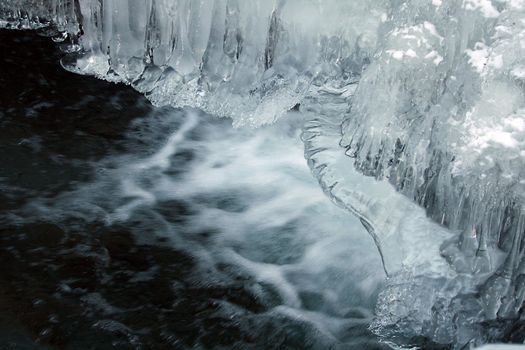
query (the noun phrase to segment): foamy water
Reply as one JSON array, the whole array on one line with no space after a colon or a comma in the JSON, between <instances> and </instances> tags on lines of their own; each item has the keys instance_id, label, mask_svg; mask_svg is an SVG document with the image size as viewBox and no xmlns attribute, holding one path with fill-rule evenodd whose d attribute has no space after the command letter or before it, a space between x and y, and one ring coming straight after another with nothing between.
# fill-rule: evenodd
<instances>
[{"instance_id":1,"label":"foamy water","mask_svg":"<svg viewBox=\"0 0 525 350\"><path fill-rule=\"evenodd\" d=\"M76 189L52 199L33 201L26 210L26 215L42 215L58 223L73 218L82 222L100 222L107 226L123 226L132 231L139 244L167 244L194 257L198 267L192 277L193 283L211 288L227 285L236 276L247 276L250 291L269 308L261 314L247 316L235 306L221 300L223 311L242 322L246 319L253 319L256 325L285 319L298 322L308 329L308 343L315 348L374 343L379 346L367 330L372 317L377 295L385 277L377 249L368 233L354 216L332 204L322 191L307 167L300 138L302 122L301 115L292 113L286 118L274 125L257 129L234 129L229 120L213 118L195 110L179 111L171 110L166 113L159 113L137 120L128 137L130 151L121 156L112 156L92 164L96 176L94 181L77 185ZM259 337L264 336L265 330L256 326L249 330Z\"/></svg>"}]
</instances>

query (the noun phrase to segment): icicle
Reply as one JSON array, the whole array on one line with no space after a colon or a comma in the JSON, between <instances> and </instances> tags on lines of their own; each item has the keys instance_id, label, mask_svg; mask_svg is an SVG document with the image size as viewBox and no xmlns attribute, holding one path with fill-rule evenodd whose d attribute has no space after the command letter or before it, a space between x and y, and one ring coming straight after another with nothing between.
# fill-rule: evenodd
<instances>
[{"instance_id":1,"label":"icicle","mask_svg":"<svg viewBox=\"0 0 525 350\"><path fill-rule=\"evenodd\" d=\"M511 250L508 254L503 265L500 267L499 271L489 278L482 288L481 293L481 299L485 308L485 314L488 319L496 319L498 311L502 306L506 309L510 309L512 307L507 305L513 301L508 295L512 277L513 277L520 251L524 226L523 218L520 214L518 221L517 229L514 233Z\"/></svg>"},{"instance_id":2,"label":"icicle","mask_svg":"<svg viewBox=\"0 0 525 350\"><path fill-rule=\"evenodd\" d=\"M482 229L479 235L479 243L475 258L474 259L474 267L473 269L474 273L486 273L492 271L491 261L490 256L487 249L487 240L486 238L488 234L487 230Z\"/></svg>"}]
</instances>

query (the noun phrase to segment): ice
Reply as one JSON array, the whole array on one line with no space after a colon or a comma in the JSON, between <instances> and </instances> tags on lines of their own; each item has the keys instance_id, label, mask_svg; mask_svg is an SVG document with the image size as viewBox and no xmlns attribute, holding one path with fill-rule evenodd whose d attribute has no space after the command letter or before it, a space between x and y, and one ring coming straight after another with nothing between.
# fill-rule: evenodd
<instances>
[{"instance_id":1,"label":"ice","mask_svg":"<svg viewBox=\"0 0 525 350\"><path fill-rule=\"evenodd\" d=\"M327 80L340 80L360 72L364 64L369 61L375 47L378 26L385 17L387 1L352 2L309 0L274 1L208 0L193 1L185 0L127 0L79 1L57 0L46 6L39 0L27 0L22 3L7 1L1 2L2 16L7 23L20 22L21 27L39 26L41 21L80 23L77 29L66 28L73 38L80 33L81 52L63 59L63 64L67 69L83 74L92 74L108 80L128 83L145 94L157 105L165 105L198 107L213 114L233 118L236 125L247 124L257 126L272 122L298 103L312 84L322 85ZM26 14L19 9L35 8ZM73 7L73 12L64 10Z\"/></svg>"},{"instance_id":2,"label":"ice","mask_svg":"<svg viewBox=\"0 0 525 350\"><path fill-rule=\"evenodd\" d=\"M52 24L55 30L54 35L61 31L73 33L78 33L78 15L76 1L54 0L0 0L0 28L21 29L34 29L43 28Z\"/></svg>"},{"instance_id":3,"label":"ice","mask_svg":"<svg viewBox=\"0 0 525 350\"><path fill-rule=\"evenodd\" d=\"M523 191L521 180L523 169L523 87L521 79L524 16L522 2L513 1L442 1L437 7L422 1L408 1L393 10L387 31L375 59L362 75L343 127L342 145L361 171L378 179L386 179L401 192L427 209L428 215L451 230L460 232L455 239L441 244L441 254L458 273L470 276L457 283L472 291L458 293L455 302L447 302L441 307L434 305L434 314L438 316L440 307L455 316L447 316L430 327L435 334L430 337L441 343L471 343L492 331L472 329L468 331L456 324L458 330L446 329L446 323L452 323L454 317L464 320L483 319L504 321L518 319L523 301L520 288L516 284L522 273ZM408 317L400 317L393 323L406 321ZM411 50L417 54L407 54Z\"/></svg>"},{"instance_id":4,"label":"ice","mask_svg":"<svg viewBox=\"0 0 525 350\"><path fill-rule=\"evenodd\" d=\"M387 338L423 336L438 344L452 344L458 348L504 339L514 332L512 325L523 317L521 309L525 296L525 262L523 258L525 122L525 60L525 1L519 0L324 0L199 0L152 0L16 1L0 0L0 26L10 28L39 28L49 25L57 30L49 32L57 42L65 39L63 66L70 71L128 84L146 95L154 104L199 108L211 114L231 118L234 126L271 124L293 109L303 114L305 155L315 176L332 201L356 215L373 238L389 278L378 303L374 330ZM112 220L124 220L132 209L156 199L133 182L121 184L136 199L113 213ZM147 167L167 167L162 154L148 160ZM177 135L168 143L164 151L171 154L184 134ZM277 282L280 277L269 270L260 273Z\"/></svg>"}]
</instances>

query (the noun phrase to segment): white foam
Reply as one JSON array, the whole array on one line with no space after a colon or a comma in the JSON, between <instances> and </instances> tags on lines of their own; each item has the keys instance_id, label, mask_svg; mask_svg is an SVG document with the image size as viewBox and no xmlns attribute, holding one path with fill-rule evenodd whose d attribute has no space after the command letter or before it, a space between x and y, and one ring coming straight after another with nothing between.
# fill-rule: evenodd
<instances>
[{"instance_id":1,"label":"white foam","mask_svg":"<svg viewBox=\"0 0 525 350\"><path fill-rule=\"evenodd\" d=\"M295 319L299 317L306 322L316 326L321 333L334 338L350 318L346 314L351 310L364 310L362 322L370 322L377 296L385 277L377 249L367 231L353 215L333 205L323 193L307 167L300 135L302 123L298 114L293 114L274 125L257 129L233 129L230 120L219 120L194 111L174 111L160 119L144 118L145 129L137 132L152 143L160 143L158 150L149 155L129 154L104 160L94 166L107 168L94 182L82 185L74 191L50 202L39 203L37 207L51 217L67 217L72 212L87 217L102 216L109 225L117 222L135 230L138 241L155 242L151 235L168 238L177 249L182 249L195 257L200 270L195 272L195 284L224 284L230 277L216 267L221 264L230 266L236 271L249 276L258 286L254 290L272 289L280 297L280 304L270 315ZM173 200L189 208L184 223L171 221L156 209L157 205L164 206L164 211L170 211ZM305 295L315 295L315 302L305 303ZM191 154L191 160L179 157L181 153ZM205 241L199 236L203 232L211 233ZM173 206L173 217L181 217ZM146 131L152 124L157 132ZM153 142L159 136L167 141Z\"/></svg>"}]
</instances>

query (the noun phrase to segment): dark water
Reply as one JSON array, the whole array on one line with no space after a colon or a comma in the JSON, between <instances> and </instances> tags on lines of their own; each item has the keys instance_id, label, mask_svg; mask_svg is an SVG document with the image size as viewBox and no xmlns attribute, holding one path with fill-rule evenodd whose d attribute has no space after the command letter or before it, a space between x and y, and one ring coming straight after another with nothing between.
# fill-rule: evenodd
<instances>
[{"instance_id":1,"label":"dark water","mask_svg":"<svg viewBox=\"0 0 525 350\"><path fill-rule=\"evenodd\" d=\"M292 116L275 126L253 130L234 130L228 120L212 118L197 111L152 107L145 98L128 87L68 73L57 64L62 54L50 40L32 33L0 30L0 263L0 349L233 349L387 349L367 330L383 274L374 245L359 223L327 200L306 168L299 139L301 116Z\"/></svg>"}]
</instances>

